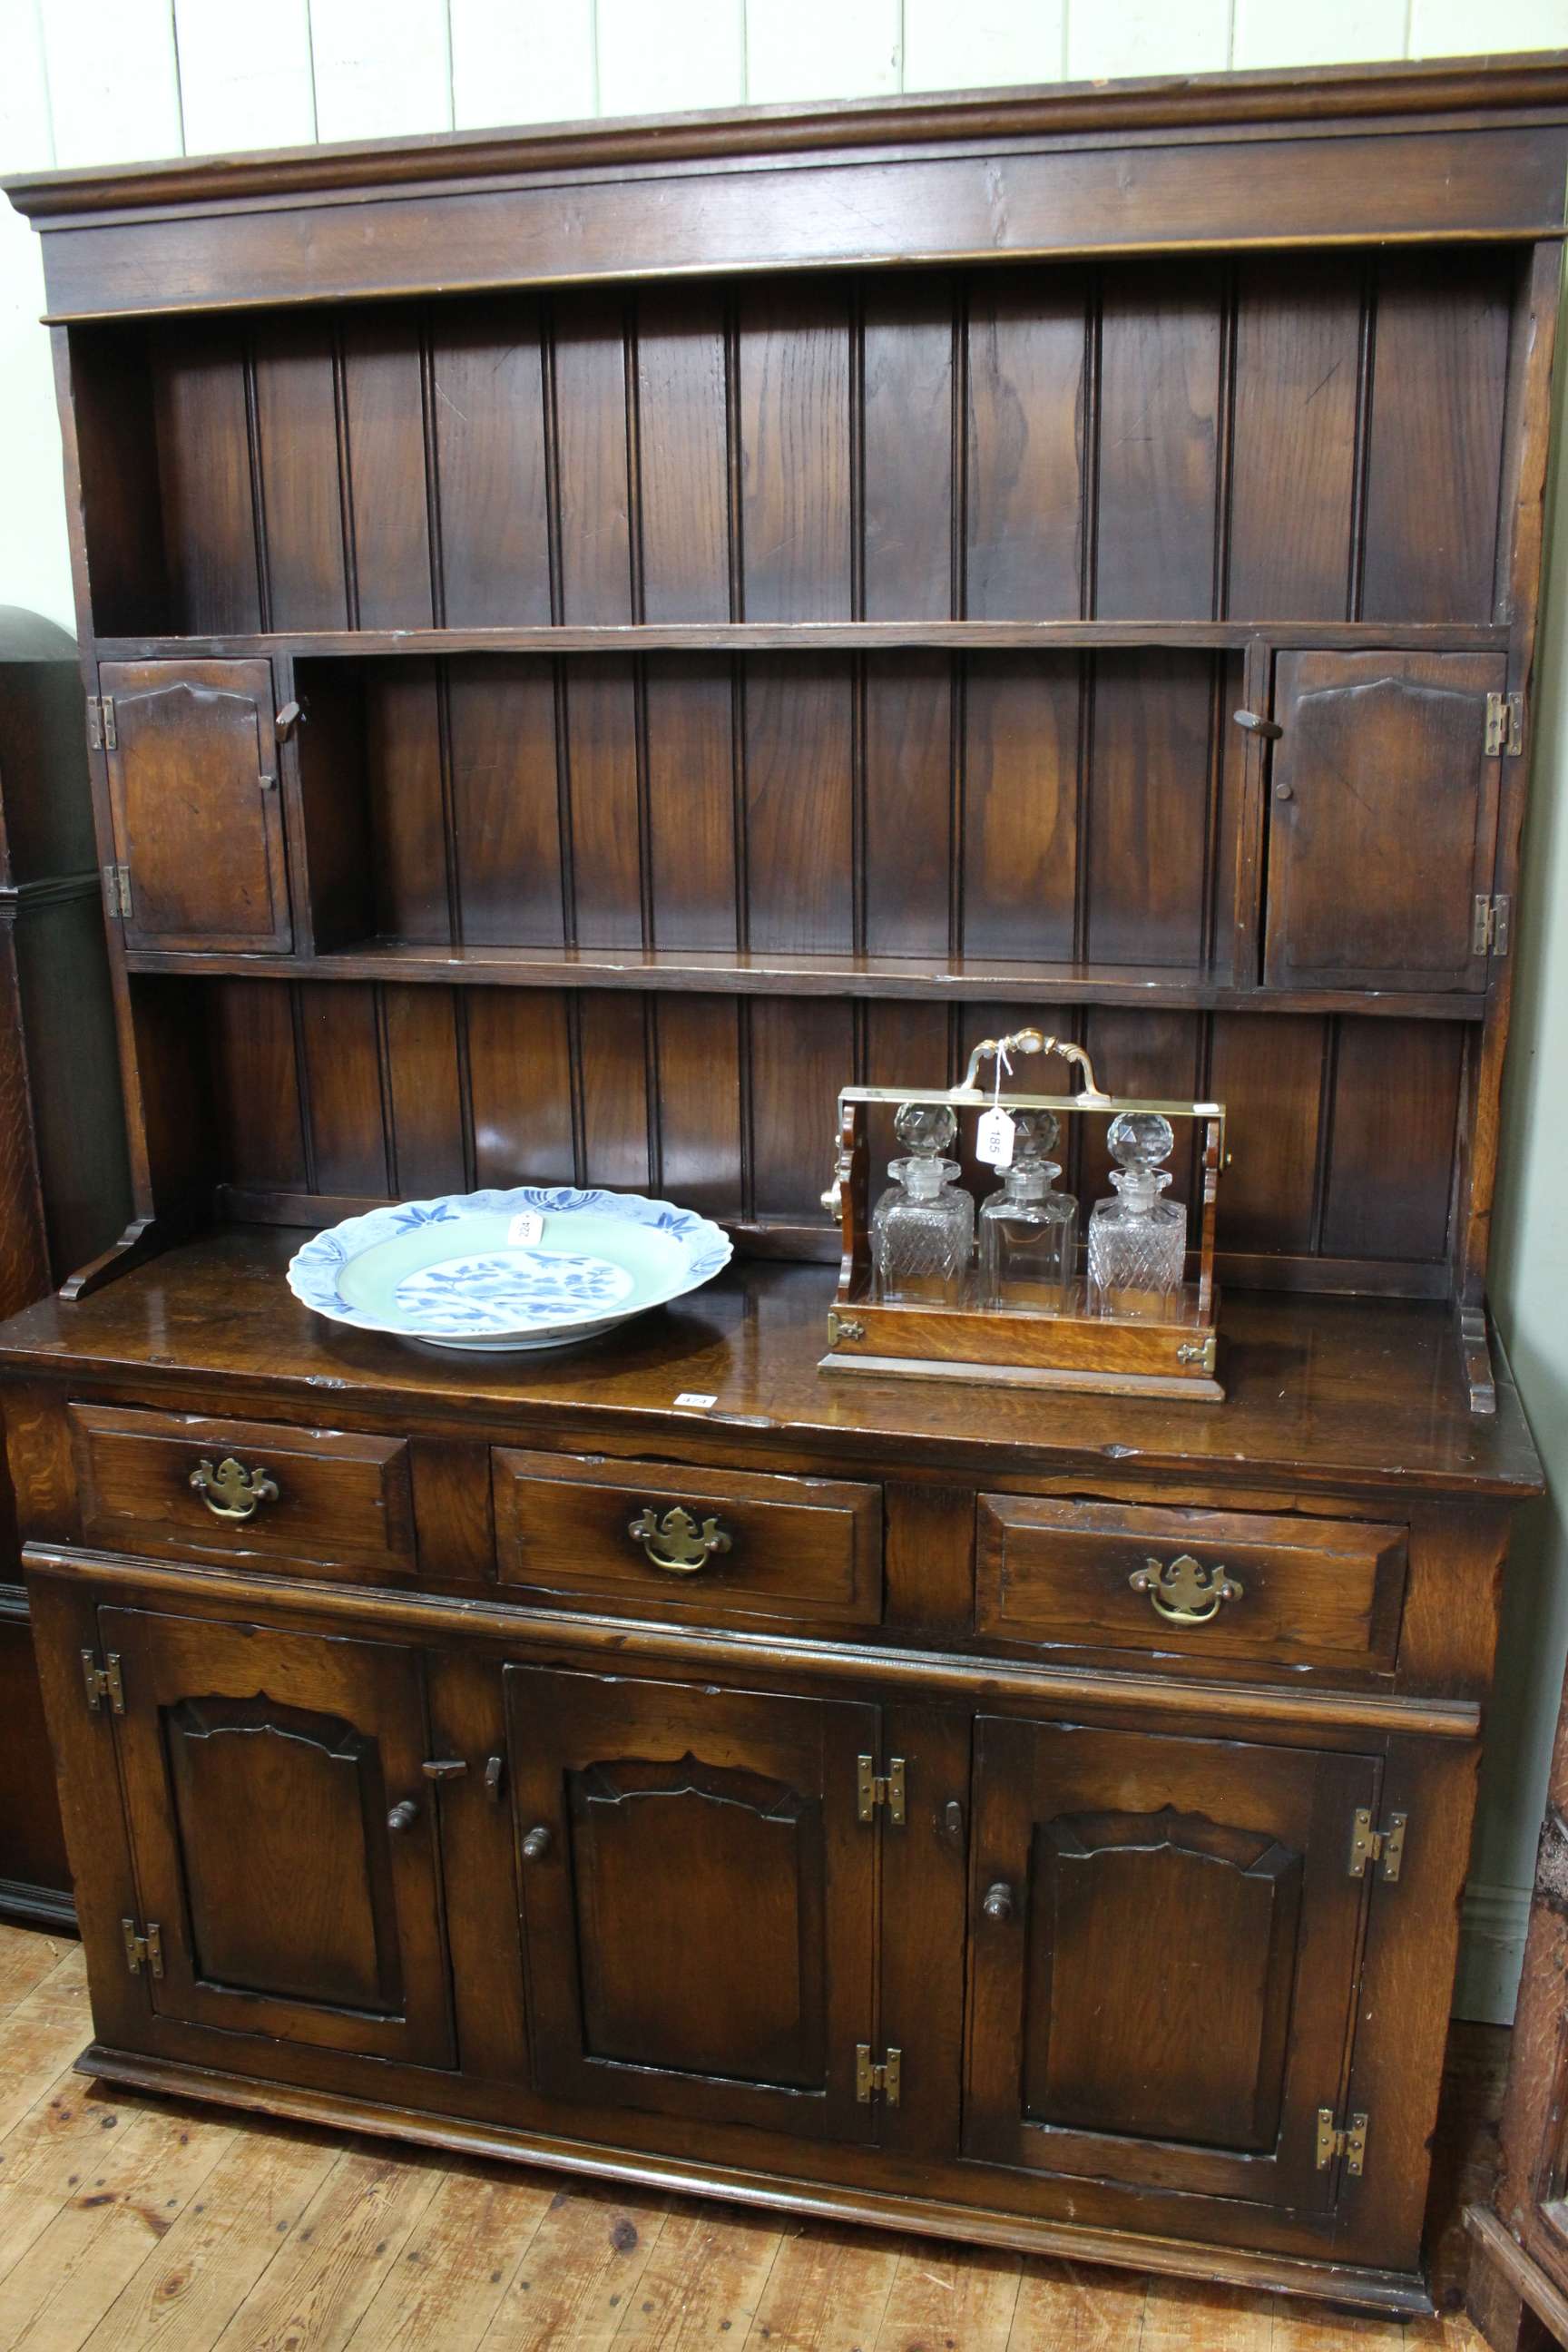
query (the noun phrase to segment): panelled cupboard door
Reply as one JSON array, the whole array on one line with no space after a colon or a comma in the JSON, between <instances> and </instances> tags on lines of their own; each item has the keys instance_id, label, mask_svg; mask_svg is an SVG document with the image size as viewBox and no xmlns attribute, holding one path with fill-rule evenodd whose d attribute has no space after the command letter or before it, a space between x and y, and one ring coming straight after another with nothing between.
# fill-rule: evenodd
<instances>
[{"instance_id":1,"label":"panelled cupboard door","mask_svg":"<svg viewBox=\"0 0 1568 2352\"><path fill-rule=\"evenodd\" d=\"M1276 667L1274 717L1282 731L1272 751L1264 978L1281 987L1479 991L1487 984L1487 950L1475 946L1475 896L1490 892L1497 827L1500 757L1486 753L1488 696L1503 690L1507 673L1501 655L1309 652L1279 654Z\"/></svg>"},{"instance_id":2,"label":"panelled cupboard door","mask_svg":"<svg viewBox=\"0 0 1568 2352\"><path fill-rule=\"evenodd\" d=\"M271 666L261 659L102 664L103 731L117 856L129 879L126 944L168 949L287 950L291 935L274 729Z\"/></svg>"},{"instance_id":3,"label":"panelled cupboard door","mask_svg":"<svg viewBox=\"0 0 1568 2352\"><path fill-rule=\"evenodd\" d=\"M869 2139L875 2108L856 2097L857 2045L871 2043L875 1827L858 1819L858 1758L877 1756L878 1711L859 1704L612 1678L517 1664L506 1668L508 1733L517 1822L536 2084L544 2092L602 2105L622 2105L717 2123L742 2123L822 2139Z\"/></svg>"},{"instance_id":4,"label":"panelled cupboard door","mask_svg":"<svg viewBox=\"0 0 1568 2352\"><path fill-rule=\"evenodd\" d=\"M155 2011L180 2021L435 2066L451 2066L455 2053L441 1918L434 1809L421 1767L427 1753L420 1654L405 1646L130 1610L102 1610L99 1618L105 1653L121 1656L125 1713L115 1720L144 1931L158 1926L163 1970L142 1969Z\"/></svg>"},{"instance_id":5,"label":"panelled cupboard door","mask_svg":"<svg viewBox=\"0 0 1568 2352\"><path fill-rule=\"evenodd\" d=\"M1338 2170L1316 2168L1318 2110L1338 2110L1349 2048L1367 1883L1348 1874L1353 1811L1376 1801L1375 1761L1342 1754L981 1717L976 1726L964 2154L1047 2172L1310 2211L1332 2204Z\"/></svg>"}]
</instances>

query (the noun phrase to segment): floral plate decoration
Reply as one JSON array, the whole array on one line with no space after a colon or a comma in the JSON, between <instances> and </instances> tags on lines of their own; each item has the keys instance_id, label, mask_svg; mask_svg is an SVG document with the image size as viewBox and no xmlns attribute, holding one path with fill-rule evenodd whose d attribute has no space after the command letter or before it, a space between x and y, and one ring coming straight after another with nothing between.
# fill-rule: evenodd
<instances>
[{"instance_id":1,"label":"floral plate decoration","mask_svg":"<svg viewBox=\"0 0 1568 2352\"><path fill-rule=\"evenodd\" d=\"M731 1243L720 1227L692 1212L642 1196L567 1187L522 1186L376 1208L311 1237L287 1269L289 1287L303 1304L334 1321L442 1347L504 1351L557 1347L595 1336L700 1286L722 1269L731 1255Z\"/></svg>"}]
</instances>

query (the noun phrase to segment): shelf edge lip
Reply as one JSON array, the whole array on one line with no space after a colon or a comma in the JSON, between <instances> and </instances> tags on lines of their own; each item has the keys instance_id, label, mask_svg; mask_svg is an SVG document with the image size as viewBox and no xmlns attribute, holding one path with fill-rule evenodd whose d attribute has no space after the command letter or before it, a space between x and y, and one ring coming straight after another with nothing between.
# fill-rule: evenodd
<instances>
[{"instance_id":1,"label":"shelf edge lip","mask_svg":"<svg viewBox=\"0 0 1568 2352\"><path fill-rule=\"evenodd\" d=\"M16 209L33 220L287 194L346 193L370 186L414 186L457 178L486 181L510 173L695 161L738 163L753 156L809 156L893 145L937 148L979 136L998 141L1144 130L1187 132L1258 123L1321 128L1383 119L1415 122L1461 112L1501 123L1527 110L1555 115L1568 106L1568 51L1558 49L1482 59L1399 60L1377 65L1054 84L605 119L216 156L16 173L0 182Z\"/></svg>"},{"instance_id":2,"label":"shelf edge lip","mask_svg":"<svg viewBox=\"0 0 1568 2352\"><path fill-rule=\"evenodd\" d=\"M444 1595L195 1562L183 1563L51 1543L25 1544L22 1561L27 1570L100 1585L130 1582L161 1591L202 1590L278 1601L298 1595L300 1605L353 1620L394 1614L412 1627L449 1628L623 1657L689 1659L705 1664L768 1663L838 1680L857 1678L963 1692L979 1702L997 1697L1050 1700L1078 1707L1140 1706L1153 1714L1187 1716L1197 1710L1233 1721L1277 1722L1467 1740L1479 1738L1482 1711L1479 1701L1389 1695L1332 1686L1306 1690L1289 1685L1215 1682L1111 1668L1053 1665L984 1653L891 1649L805 1634L679 1625L498 1601L489 1591Z\"/></svg>"},{"instance_id":3,"label":"shelf edge lip","mask_svg":"<svg viewBox=\"0 0 1568 2352\"><path fill-rule=\"evenodd\" d=\"M668 961L648 960L633 950L539 952L426 950L368 943L312 955L193 950L126 950L123 966L137 976L388 982L451 986L572 987L634 992L757 995L834 995L950 1003L1033 996L1041 1002L1241 1013L1450 1021L1470 1025L1485 1022L1488 1000L1484 992L1408 992L1367 989L1294 991L1108 968L1100 972L991 961L975 968L890 958L688 958L669 950Z\"/></svg>"},{"instance_id":4,"label":"shelf edge lip","mask_svg":"<svg viewBox=\"0 0 1568 2352\"><path fill-rule=\"evenodd\" d=\"M1108 621L1063 616L1058 619L1006 621L899 621L701 622L601 625L564 623L522 628L488 626L201 635L100 633L84 643L84 652L110 661L291 657L303 660L479 654L569 654L734 653L804 650L878 651L1191 648L1195 651L1237 651L1258 640L1277 650L1506 650L1512 637L1510 624L1493 622L1385 622L1140 619Z\"/></svg>"}]
</instances>

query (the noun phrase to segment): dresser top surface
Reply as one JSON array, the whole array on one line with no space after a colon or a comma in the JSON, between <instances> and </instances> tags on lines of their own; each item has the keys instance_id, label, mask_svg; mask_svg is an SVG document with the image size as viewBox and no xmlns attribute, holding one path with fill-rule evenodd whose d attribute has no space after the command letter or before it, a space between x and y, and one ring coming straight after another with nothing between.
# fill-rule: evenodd
<instances>
[{"instance_id":1,"label":"dresser top surface","mask_svg":"<svg viewBox=\"0 0 1568 2352\"><path fill-rule=\"evenodd\" d=\"M194 1402L210 1412L227 1392L350 1405L417 1425L422 1417L528 1426L692 1434L705 1429L766 1448L782 1444L892 1465L942 1456L971 1469L1062 1471L1079 1462L1228 1478L1259 1469L1304 1478L1519 1496L1540 1488L1541 1467L1511 1378L1500 1361L1496 1416L1469 1413L1452 1315L1445 1307L1398 1301L1306 1298L1277 1293L1232 1293L1221 1306L1225 1404L1152 1401L818 1371L836 1273L826 1266L745 1262L703 1289L591 1345L532 1355L466 1357L328 1325L295 1301L283 1280L299 1233L231 1226L165 1254L79 1303L50 1297L0 1328L0 1365L105 1387L128 1378L151 1396L195 1386ZM712 1407L676 1405L687 1394L715 1397Z\"/></svg>"}]
</instances>

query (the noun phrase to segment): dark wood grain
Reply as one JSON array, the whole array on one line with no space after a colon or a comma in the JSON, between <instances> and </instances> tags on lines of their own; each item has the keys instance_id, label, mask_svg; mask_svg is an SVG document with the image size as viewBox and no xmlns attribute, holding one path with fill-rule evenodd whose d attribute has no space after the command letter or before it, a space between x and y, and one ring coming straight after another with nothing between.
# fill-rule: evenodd
<instances>
[{"instance_id":1,"label":"dark wood grain","mask_svg":"<svg viewBox=\"0 0 1568 2352\"><path fill-rule=\"evenodd\" d=\"M449 666L446 679L450 735L452 833L463 940L475 945L557 946L565 940L561 814L560 707L552 664L521 657L493 662L458 661Z\"/></svg>"},{"instance_id":2,"label":"dark wood grain","mask_svg":"<svg viewBox=\"0 0 1568 2352\"><path fill-rule=\"evenodd\" d=\"M1347 615L1355 499L1364 291L1363 266L1352 258L1292 256L1288 259L1249 260L1239 269L1236 331L1234 438L1226 611L1235 615L1311 614L1336 621Z\"/></svg>"},{"instance_id":3,"label":"dark wood grain","mask_svg":"<svg viewBox=\"0 0 1568 2352\"><path fill-rule=\"evenodd\" d=\"M648 622L728 621L731 614L729 355L727 307L719 293L704 289L649 289L639 297L637 320L635 393L640 522L641 614Z\"/></svg>"},{"instance_id":4,"label":"dark wood grain","mask_svg":"<svg viewBox=\"0 0 1568 2352\"><path fill-rule=\"evenodd\" d=\"M334 333L319 320L283 320L268 322L255 336L254 368L258 468L261 488L268 624L273 629L341 628L348 621L342 512L341 501L340 388Z\"/></svg>"},{"instance_id":5,"label":"dark wood grain","mask_svg":"<svg viewBox=\"0 0 1568 2352\"><path fill-rule=\"evenodd\" d=\"M867 284L861 313L864 612L870 618L942 618L954 612L955 363L957 285L947 277Z\"/></svg>"},{"instance_id":6,"label":"dark wood grain","mask_svg":"<svg viewBox=\"0 0 1568 2352\"><path fill-rule=\"evenodd\" d=\"M342 330L345 415L353 538L354 613L357 623L369 627L417 627L434 621L421 351L410 320L396 311L381 315L359 314L346 320Z\"/></svg>"},{"instance_id":7,"label":"dark wood grain","mask_svg":"<svg viewBox=\"0 0 1568 2352\"><path fill-rule=\"evenodd\" d=\"M1222 350L1221 280L1212 264L1162 264L1147 270L1133 268L1106 279L1100 325L1098 491L1094 611L1102 617L1205 617L1213 610Z\"/></svg>"},{"instance_id":8,"label":"dark wood grain","mask_svg":"<svg viewBox=\"0 0 1568 2352\"><path fill-rule=\"evenodd\" d=\"M1086 463L1087 290L1082 280L1071 274L1015 288L995 278L975 281L967 319L968 400L967 413L965 614L978 619L1063 618L1081 612L1083 478Z\"/></svg>"},{"instance_id":9,"label":"dark wood grain","mask_svg":"<svg viewBox=\"0 0 1568 2352\"><path fill-rule=\"evenodd\" d=\"M1378 272L1375 373L1372 398L1362 612L1369 618L1464 619L1489 610L1497 539L1509 309L1496 272L1477 257L1459 253L1417 268L1403 257L1386 257Z\"/></svg>"},{"instance_id":10,"label":"dark wood grain","mask_svg":"<svg viewBox=\"0 0 1568 2352\"><path fill-rule=\"evenodd\" d=\"M851 618L852 552L850 375L847 303L843 290L826 283L819 289L746 291L741 299L739 329L741 519L743 612L752 621Z\"/></svg>"},{"instance_id":11,"label":"dark wood grain","mask_svg":"<svg viewBox=\"0 0 1568 2352\"><path fill-rule=\"evenodd\" d=\"M439 506L445 618L450 625L548 624L552 615L547 511L544 383L538 307L525 299L504 305L446 305L436 314L431 344L431 414Z\"/></svg>"}]
</instances>

